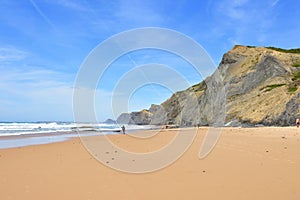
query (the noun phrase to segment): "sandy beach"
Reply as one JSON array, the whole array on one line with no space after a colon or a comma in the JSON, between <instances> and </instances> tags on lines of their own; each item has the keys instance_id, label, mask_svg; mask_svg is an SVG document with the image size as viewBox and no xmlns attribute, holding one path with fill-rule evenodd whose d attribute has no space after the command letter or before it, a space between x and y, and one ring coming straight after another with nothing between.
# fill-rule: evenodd
<instances>
[{"instance_id":1,"label":"sandy beach","mask_svg":"<svg viewBox=\"0 0 300 200\"><path fill-rule=\"evenodd\" d=\"M291 127L229 128L223 128L221 137L212 152L205 158L201 160L198 158L199 150L207 129L203 127L199 129L192 128L183 129L179 134L187 134L197 130L197 134L192 144L182 157L171 165L155 172L138 174L126 173L114 170L104 165L96 159L87 151L80 138L75 138L61 142L0 150L0 200L66 199L80 200L117 199L212 199L263 199L277 199L296 200L300 199L300 128ZM175 138L176 130L165 130L155 135L153 130L136 133L144 136L154 135L150 138L138 139L125 135L110 135L109 139L118 146L132 152L146 153L159 149ZM96 136L94 141L101 140L106 136Z\"/></svg>"}]
</instances>

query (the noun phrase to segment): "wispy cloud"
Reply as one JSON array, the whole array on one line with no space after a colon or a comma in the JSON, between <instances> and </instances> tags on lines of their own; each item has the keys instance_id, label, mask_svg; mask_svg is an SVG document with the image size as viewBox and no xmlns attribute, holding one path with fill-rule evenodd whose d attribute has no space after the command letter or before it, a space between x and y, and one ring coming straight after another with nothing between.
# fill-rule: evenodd
<instances>
[{"instance_id":1,"label":"wispy cloud","mask_svg":"<svg viewBox=\"0 0 300 200\"><path fill-rule=\"evenodd\" d=\"M85 11L89 9L84 5L81 3L79 3L83 1L67 0L54 0L56 1L51 0L47 2L51 3L55 3L62 6L66 7L66 8L75 10L80 11Z\"/></svg>"},{"instance_id":2,"label":"wispy cloud","mask_svg":"<svg viewBox=\"0 0 300 200\"><path fill-rule=\"evenodd\" d=\"M56 30L56 28L54 24L52 22L40 8L35 2L34 0L30 0L31 3L34 8L44 20L47 24L49 24L52 28Z\"/></svg>"},{"instance_id":3,"label":"wispy cloud","mask_svg":"<svg viewBox=\"0 0 300 200\"><path fill-rule=\"evenodd\" d=\"M237 43L247 44L250 40L252 45L258 45L258 43L264 43L267 37L266 36L268 30L272 27L276 20L277 14L273 8L280 0L255 1L243 0L218 0L220 1L215 1L215 3L211 10L215 19L216 24L215 25L214 32L221 37L225 37L230 46Z\"/></svg>"},{"instance_id":4,"label":"wispy cloud","mask_svg":"<svg viewBox=\"0 0 300 200\"><path fill-rule=\"evenodd\" d=\"M280 0L274 0L271 4L272 7L274 7L278 4Z\"/></svg>"},{"instance_id":5,"label":"wispy cloud","mask_svg":"<svg viewBox=\"0 0 300 200\"><path fill-rule=\"evenodd\" d=\"M0 80L0 89L4 90L10 90L10 91L14 90L18 91L23 94L24 88L28 89L47 88L62 86L70 85L72 82L72 74L66 74L59 72L47 69L28 69L29 67L25 69L12 68L8 69L1 69ZM1 87L1 86L5 85L5 88Z\"/></svg>"},{"instance_id":6,"label":"wispy cloud","mask_svg":"<svg viewBox=\"0 0 300 200\"><path fill-rule=\"evenodd\" d=\"M29 55L29 53L16 48L11 46L7 47L0 47L0 62L12 61L21 60L25 58Z\"/></svg>"},{"instance_id":7,"label":"wispy cloud","mask_svg":"<svg viewBox=\"0 0 300 200\"><path fill-rule=\"evenodd\" d=\"M151 25L156 25L160 24L164 21L164 17L158 12L156 7L152 4L150 2L134 1L127 1L121 0L117 5L115 10L114 11L114 16L120 20L120 21L129 22L136 24Z\"/></svg>"},{"instance_id":8,"label":"wispy cloud","mask_svg":"<svg viewBox=\"0 0 300 200\"><path fill-rule=\"evenodd\" d=\"M248 2L248 0L224 0L226 1L221 1L217 8L217 10L230 18L236 20L241 20L245 17L246 13L245 6Z\"/></svg>"},{"instance_id":9,"label":"wispy cloud","mask_svg":"<svg viewBox=\"0 0 300 200\"><path fill-rule=\"evenodd\" d=\"M1 95L0 100L1 104L0 109L0 120L10 120L14 118L20 120L28 118L27 120L42 120L46 118L62 120L64 119L71 120L72 112L72 82L70 79L70 75L55 71L46 69L8 69L1 69L0 80L0 91ZM27 112L30 116L26 117Z\"/></svg>"}]
</instances>

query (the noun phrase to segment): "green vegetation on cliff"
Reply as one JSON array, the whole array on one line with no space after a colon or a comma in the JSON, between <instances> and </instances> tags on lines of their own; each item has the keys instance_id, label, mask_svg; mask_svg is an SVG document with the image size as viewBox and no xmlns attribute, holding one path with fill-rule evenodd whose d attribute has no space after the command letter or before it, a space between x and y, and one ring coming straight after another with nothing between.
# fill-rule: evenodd
<instances>
[{"instance_id":1,"label":"green vegetation on cliff","mask_svg":"<svg viewBox=\"0 0 300 200\"><path fill-rule=\"evenodd\" d=\"M296 62L291 65L294 67L300 67L300 62Z\"/></svg>"},{"instance_id":2,"label":"green vegetation on cliff","mask_svg":"<svg viewBox=\"0 0 300 200\"><path fill-rule=\"evenodd\" d=\"M268 85L265 87L260 89L260 90L264 90L266 92L270 91L276 88L286 85L287 84L271 84L273 85Z\"/></svg>"},{"instance_id":3,"label":"green vegetation on cliff","mask_svg":"<svg viewBox=\"0 0 300 200\"><path fill-rule=\"evenodd\" d=\"M266 48L281 52L286 53L293 53L300 54L300 48L292 49L285 49L274 47L266 47Z\"/></svg>"},{"instance_id":4,"label":"green vegetation on cliff","mask_svg":"<svg viewBox=\"0 0 300 200\"><path fill-rule=\"evenodd\" d=\"M294 73L293 76L292 80L295 81L300 79L300 71L298 71Z\"/></svg>"},{"instance_id":5,"label":"green vegetation on cliff","mask_svg":"<svg viewBox=\"0 0 300 200\"><path fill-rule=\"evenodd\" d=\"M288 90L288 92L293 93L296 91L297 91L298 88L296 87L290 87Z\"/></svg>"}]
</instances>

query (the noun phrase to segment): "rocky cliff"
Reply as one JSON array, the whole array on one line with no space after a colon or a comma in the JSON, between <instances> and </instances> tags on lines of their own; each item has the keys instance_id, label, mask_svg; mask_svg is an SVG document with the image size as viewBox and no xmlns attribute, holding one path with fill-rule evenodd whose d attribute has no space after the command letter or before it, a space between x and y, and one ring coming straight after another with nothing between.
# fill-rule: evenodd
<instances>
[{"instance_id":1,"label":"rocky cliff","mask_svg":"<svg viewBox=\"0 0 300 200\"><path fill-rule=\"evenodd\" d=\"M117 120L118 123L141 124L175 124L183 126L190 126L198 124L203 125L238 125L245 124L252 125L256 124L273 125L291 125L295 123L295 118L300 116L300 49L287 50L275 48L256 47L236 45L233 49L224 54L223 58L216 71L202 82L187 89L176 93L160 105L153 105L147 110L143 110L139 112L127 113L121 115Z\"/></svg>"}]
</instances>

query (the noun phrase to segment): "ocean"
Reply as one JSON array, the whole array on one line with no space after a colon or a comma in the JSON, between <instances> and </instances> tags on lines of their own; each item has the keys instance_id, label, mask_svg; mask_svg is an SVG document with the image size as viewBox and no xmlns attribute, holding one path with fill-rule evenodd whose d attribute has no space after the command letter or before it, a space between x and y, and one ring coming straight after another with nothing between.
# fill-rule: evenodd
<instances>
[{"instance_id":1,"label":"ocean","mask_svg":"<svg viewBox=\"0 0 300 200\"><path fill-rule=\"evenodd\" d=\"M89 136L108 134L120 134L122 125L115 124L95 123L85 123L63 122L0 122L0 149L21 147L25 146L50 143L64 141L71 138L75 137L79 137L78 132L87 132L83 135L87 137ZM136 130L151 129L151 126L125 125L126 129L126 132L131 132ZM81 136L84 134L80 134Z\"/></svg>"}]
</instances>

